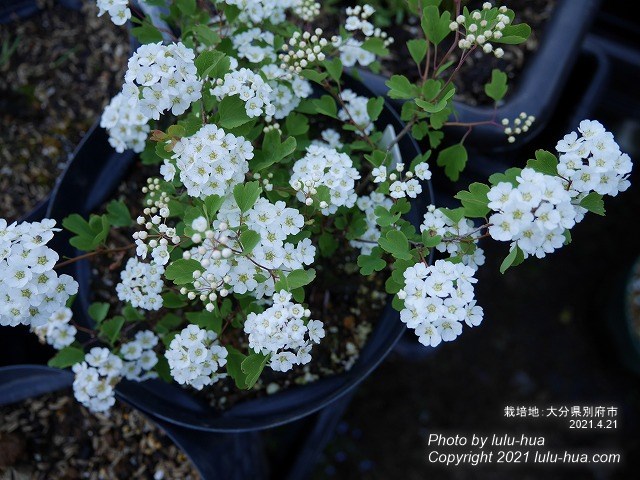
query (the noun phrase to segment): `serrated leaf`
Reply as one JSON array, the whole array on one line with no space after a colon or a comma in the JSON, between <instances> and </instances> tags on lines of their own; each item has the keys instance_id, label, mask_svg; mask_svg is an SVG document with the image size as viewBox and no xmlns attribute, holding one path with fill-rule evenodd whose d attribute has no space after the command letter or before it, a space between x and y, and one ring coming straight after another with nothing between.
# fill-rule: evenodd
<instances>
[{"instance_id":1,"label":"serrated leaf","mask_svg":"<svg viewBox=\"0 0 640 480\"><path fill-rule=\"evenodd\" d=\"M385 85L389 88L388 97L394 99L409 99L417 97L419 94L419 89L408 80L408 78L402 75L393 75L390 79L385 82Z\"/></svg>"},{"instance_id":2,"label":"serrated leaf","mask_svg":"<svg viewBox=\"0 0 640 480\"><path fill-rule=\"evenodd\" d=\"M455 197L460 200L464 208L464 215L469 218L481 218L486 216L490 211L487 195L490 189L487 185L477 182L470 185L468 191L462 191L456 194Z\"/></svg>"},{"instance_id":3,"label":"serrated leaf","mask_svg":"<svg viewBox=\"0 0 640 480\"><path fill-rule=\"evenodd\" d=\"M259 197L262 191L259 182L254 181L243 184L239 184L234 187L233 194L237 204L243 214L244 213L251 209Z\"/></svg>"},{"instance_id":4,"label":"serrated leaf","mask_svg":"<svg viewBox=\"0 0 640 480\"><path fill-rule=\"evenodd\" d=\"M426 56L428 44L426 40L422 39L412 39L407 42L407 46L409 51L412 58L416 64L420 65Z\"/></svg>"},{"instance_id":5,"label":"serrated leaf","mask_svg":"<svg viewBox=\"0 0 640 480\"><path fill-rule=\"evenodd\" d=\"M320 84L324 83L323 82L327 77L327 73L321 73L314 70L308 69L303 69L300 73L301 76L316 83Z\"/></svg>"},{"instance_id":6,"label":"serrated leaf","mask_svg":"<svg viewBox=\"0 0 640 480\"><path fill-rule=\"evenodd\" d=\"M602 195L596 192L591 192L583 198L580 202L580 206L595 214L603 216L605 215L604 201Z\"/></svg>"},{"instance_id":7,"label":"serrated leaf","mask_svg":"<svg viewBox=\"0 0 640 480\"><path fill-rule=\"evenodd\" d=\"M51 367L58 368L66 368L81 362L84 361L85 353L82 349L74 347L65 347L56 353L56 355L48 361L47 365Z\"/></svg>"},{"instance_id":8,"label":"serrated leaf","mask_svg":"<svg viewBox=\"0 0 640 480\"><path fill-rule=\"evenodd\" d=\"M161 42L163 40L162 33L154 26L150 23L145 22L145 23L138 27L131 28L131 33L141 44L145 44Z\"/></svg>"},{"instance_id":9,"label":"serrated leaf","mask_svg":"<svg viewBox=\"0 0 640 480\"><path fill-rule=\"evenodd\" d=\"M491 81L485 85L484 89L486 94L495 101L497 102L502 99L505 95L508 89L507 84L507 74L498 69L493 69L492 72Z\"/></svg>"},{"instance_id":10,"label":"serrated leaf","mask_svg":"<svg viewBox=\"0 0 640 480\"><path fill-rule=\"evenodd\" d=\"M440 151L437 160L437 165L445 167L445 173L449 179L456 182L459 178L460 174L465 168L467 160L467 152L465 148L462 144L455 144Z\"/></svg>"},{"instance_id":11,"label":"serrated leaf","mask_svg":"<svg viewBox=\"0 0 640 480\"><path fill-rule=\"evenodd\" d=\"M374 247L369 255L360 255L357 260L357 264L360 268L360 273L366 276L371 274L375 271L380 271L384 269L387 265L385 261L381 258L382 250L378 247Z\"/></svg>"},{"instance_id":12,"label":"serrated leaf","mask_svg":"<svg viewBox=\"0 0 640 480\"><path fill-rule=\"evenodd\" d=\"M193 282L193 272L202 270L202 265L197 261L193 259L178 259L168 265L165 271L165 277L170 280L172 280L174 284L179 285L187 284Z\"/></svg>"},{"instance_id":13,"label":"serrated leaf","mask_svg":"<svg viewBox=\"0 0 640 480\"><path fill-rule=\"evenodd\" d=\"M449 26L451 22L451 15L449 11L444 11L441 15L438 8L436 5L429 5L424 8L421 23L422 28L428 40L435 45L437 45L443 41L445 37L451 33Z\"/></svg>"},{"instance_id":14,"label":"serrated leaf","mask_svg":"<svg viewBox=\"0 0 640 480\"><path fill-rule=\"evenodd\" d=\"M440 235L436 235L432 236L430 232L431 231L425 230L422 234L422 241L425 247L430 248L432 248L440 244L442 240L442 238Z\"/></svg>"},{"instance_id":15,"label":"serrated leaf","mask_svg":"<svg viewBox=\"0 0 640 480\"><path fill-rule=\"evenodd\" d=\"M324 95L318 99L313 99L312 102L316 109L317 113L319 113L333 118L337 118L337 106L334 98L329 95Z\"/></svg>"},{"instance_id":16,"label":"serrated leaf","mask_svg":"<svg viewBox=\"0 0 640 480\"><path fill-rule=\"evenodd\" d=\"M553 176L557 176L558 174L557 168L558 164L558 160L556 156L550 152L543 150L536 150L535 155L535 159L530 159L527 163L527 167L531 168L538 172L549 175Z\"/></svg>"},{"instance_id":17,"label":"serrated leaf","mask_svg":"<svg viewBox=\"0 0 640 480\"><path fill-rule=\"evenodd\" d=\"M247 389L246 374L242 370L241 366L243 361L248 357L230 345L227 345L226 348L228 353L226 369L228 374L233 378L238 388L243 389Z\"/></svg>"},{"instance_id":18,"label":"serrated leaf","mask_svg":"<svg viewBox=\"0 0 640 480\"><path fill-rule=\"evenodd\" d=\"M369 37L362 43L361 48L374 54L378 56L385 56L389 54L389 50L386 47L382 38L376 37Z\"/></svg>"},{"instance_id":19,"label":"serrated leaf","mask_svg":"<svg viewBox=\"0 0 640 480\"><path fill-rule=\"evenodd\" d=\"M531 33L531 29L528 24L524 24L508 25L502 30L502 36L500 39L492 38L491 41L493 43L512 44L517 44L524 43L529 37Z\"/></svg>"},{"instance_id":20,"label":"serrated leaf","mask_svg":"<svg viewBox=\"0 0 640 480\"><path fill-rule=\"evenodd\" d=\"M132 220L129 209L123 201L112 200L112 201L108 203L106 208L107 212L107 216L109 221L111 225L118 227L124 227L132 225Z\"/></svg>"},{"instance_id":21,"label":"serrated leaf","mask_svg":"<svg viewBox=\"0 0 640 480\"><path fill-rule=\"evenodd\" d=\"M392 254L395 258L407 260L412 258L412 256L409 252L410 249L408 240L404 233L396 230L390 230L386 235L378 240L380 247L384 250Z\"/></svg>"},{"instance_id":22,"label":"serrated leaf","mask_svg":"<svg viewBox=\"0 0 640 480\"><path fill-rule=\"evenodd\" d=\"M489 181L491 185L496 185L502 182L510 183L515 186L519 185L518 184L517 177L521 174L522 169L514 167L507 170L503 173L497 173L493 174L489 177Z\"/></svg>"},{"instance_id":23,"label":"serrated leaf","mask_svg":"<svg viewBox=\"0 0 640 480\"><path fill-rule=\"evenodd\" d=\"M332 78L337 81L340 80L342 74L343 68L342 61L341 63L340 58L334 58L331 60L328 59L323 61L323 64L331 77Z\"/></svg>"}]
</instances>

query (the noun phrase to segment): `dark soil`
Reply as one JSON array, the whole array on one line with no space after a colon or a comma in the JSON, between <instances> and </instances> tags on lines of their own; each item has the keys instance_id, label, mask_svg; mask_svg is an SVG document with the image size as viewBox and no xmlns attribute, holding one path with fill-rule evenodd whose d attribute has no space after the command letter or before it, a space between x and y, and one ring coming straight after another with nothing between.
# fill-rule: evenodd
<instances>
[{"instance_id":1,"label":"dark soil","mask_svg":"<svg viewBox=\"0 0 640 480\"><path fill-rule=\"evenodd\" d=\"M307 294L306 300L312 313L311 318L321 320L324 324L326 335L319 345L313 346L311 363L305 366L297 366L287 373L274 372L267 367L255 387L249 391L238 389L231 378L224 379L198 393L217 408L226 409L239 402L309 382L348 370L355 361L375 325L386 302L384 291L385 273L379 273L365 279L361 276L356 265L357 253L348 246L334 253L334 258L341 258L340 263L332 263L331 259L325 264L316 264L317 276ZM107 302L113 306L109 315L116 315L122 306L115 293L115 286L120 280L120 273L131 253L114 256L96 256L91 258L92 278L91 290L92 296L91 301ZM146 166L136 163L122 182L113 198L123 199L130 208L133 219L141 213L142 197L141 189L148 177L157 174L157 166ZM232 345L244 352L248 351L248 343L242 327L228 327L221 337L221 345ZM115 236L111 234L110 245L116 247L129 243L133 230L120 229ZM161 309L157 312L145 312L149 327L159 320L167 313L183 314L182 310Z\"/></svg>"},{"instance_id":2,"label":"dark soil","mask_svg":"<svg viewBox=\"0 0 640 480\"><path fill-rule=\"evenodd\" d=\"M119 90L130 51L127 28L114 26L107 15L97 19L95 2L86 2L82 12L68 10L52 0L43 0L43 11L29 18L0 27L0 45L10 47L12 54L0 61L0 172L0 218L13 220L27 213L46 197L70 155L86 131L99 117L105 104Z\"/></svg>"},{"instance_id":3,"label":"dark soil","mask_svg":"<svg viewBox=\"0 0 640 480\"><path fill-rule=\"evenodd\" d=\"M119 403L112 408L108 417L92 413L78 403L70 392L58 392L0 408L0 479L64 479L68 480L84 478L95 479L199 479L199 475L182 451L172 443L164 433L137 411Z\"/></svg>"},{"instance_id":4,"label":"dark soil","mask_svg":"<svg viewBox=\"0 0 640 480\"><path fill-rule=\"evenodd\" d=\"M454 82L456 86L456 100L469 105L491 105L494 101L485 95L484 86L490 79L492 69L498 68L508 74L510 87L507 96L517 88L517 77L524 68L530 55L536 51L543 36L547 20L551 17L557 0L506 0L494 3L507 6L515 12L515 23L527 23L532 29L532 35L523 45L499 45L505 52L504 56L498 60L493 54L486 54L480 51L474 52L467 60L456 76ZM416 18L410 19L403 25L393 25L387 29L396 42L390 46L391 54L390 59L383 61L383 73L388 76L396 74L404 75L413 80L419 79L417 69L406 47L406 42L421 35L418 31L420 26ZM482 8L482 0L474 0L467 3L470 10ZM443 43L439 48L438 60L451 46ZM450 58L457 63L461 51L457 48Z\"/></svg>"}]
</instances>

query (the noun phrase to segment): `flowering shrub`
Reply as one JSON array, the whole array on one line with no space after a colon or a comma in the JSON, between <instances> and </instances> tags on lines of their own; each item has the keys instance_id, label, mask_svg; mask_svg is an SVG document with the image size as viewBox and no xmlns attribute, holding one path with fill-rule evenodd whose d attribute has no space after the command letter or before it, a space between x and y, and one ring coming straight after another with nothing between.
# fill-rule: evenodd
<instances>
[{"instance_id":1,"label":"flowering shrub","mask_svg":"<svg viewBox=\"0 0 640 480\"><path fill-rule=\"evenodd\" d=\"M450 209L429 206L419 227L402 218L431 176L433 162L455 182L468 160L463 141L442 149L443 129L452 123L455 74L473 51L501 57L500 44L524 42L530 33L528 26L513 24L513 11L486 3L481 10L469 11L456 0L454 12L438 7L439 2L408 1L409 10L420 19L422 34L406 44L420 80L394 74L387 82L390 98L407 100L401 111L406 127L386 138L378 121L385 104L382 98L368 98L346 87L344 67L359 65L376 70L394 40L374 24L375 12L371 6L347 8L341 28L330 34L309 25L320 12L320 3L306 0L217 1L201 11L194 0L175 0L166 21L182 37L163 44L163 35L174 35L142 18L132 31L143 44L131 57L122 90L105 110L102 120L114 148L140 151L143 163L157 166L159 173L143 186L144 202L135 221L124 201L112 201L103 215L69 216L62 225L74 234L70 243L88 256L132 250L115 288L120 305L93 303L88 311L95 324L86 354L66 303L78 288L70 277L53 272L58 256L44 245L53 237L53 221L21 225L0 223L0 269L1 287L0 324L30 324L44 340L60 350L50 364L61 367L74 366L76 397L92 409L103 412L113 403L114 386L122 378L141 380L158 376L199 390L230 375L239 388L252 388L265 367L281 373L313 361L314 345L330 334L305 303L305 287L315 280L314 264L352 248L359 254L357 264L363 276L388 271L386 287L401 318L426 347L455 339L464 328L480 325L484 314L474 298L475 271L485 262L480 239L509 242L509 252L500 268L502 272L532 256L543 257L570 241L570 230L589 211L604 215L603 197L627 190L631 162L600 123L586 120L556 145L557 155L540 149L524 168L512 168L457 194L461 207ZM483 122L504 130L510 143L536 120L524 113L517 118ZM398 159L394 153L405 135L424 141L429 150L415 158ZM131 13L125 1L97 1L116 23L123 23ZM507 92L506 75L495 69L485 90L498 103ZM108 248L110 231L133 231L131 244ZM223 339L229 328L244 336L245 352ZM449 61L455 51L459 62Z\"/></svg>"}]
</instances>

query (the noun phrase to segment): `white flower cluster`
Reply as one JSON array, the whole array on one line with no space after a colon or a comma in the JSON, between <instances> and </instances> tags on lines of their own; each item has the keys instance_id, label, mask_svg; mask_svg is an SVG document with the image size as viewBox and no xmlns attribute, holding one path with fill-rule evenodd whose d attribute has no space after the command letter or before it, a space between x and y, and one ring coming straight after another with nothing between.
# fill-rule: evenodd
<instances>
[{"instance_id":1,"label":"white flower cluster","mask_svg":"<svg viewBox=\"0 0 640 480\"><path fill-rule=\"evenodd\" d=\"M322 321L313 320L303 321L310 316L310 311L301 305L291 301L292 294L283 290L273 296L273 305L260 314L252 313L248 315L244 325L244 330L248 335L250 349L257 353L271 355L269 365L273 370L284 372L292 369L294 365L301 365L309 363L311 359L310 351L314 343L318 343L325 335Z\"/></svg>"},{"instance_id":2,"label":"white flower cluster","mask_svg":"<svg viewBox=\"0 0 640 480\"><path fill-rule=\"evenodd\" d=\"M305 156L299 160L295 162L289 184L297 191L297 199L309 206L313 204L313 196L318 193L317 189L322 186L327 188L329 192L329 202L322 200L319 205L322 213L328 215L335 213L339 207L344 206L352 208L358 198L354 190L355 180L360 179L360 174L353 166L353 162L347 154L338 152L334 149L321 146L310 145Z\"/></svg>"},{"instance_id":3,"label":"white flower cluster","mask_svg":"<svg viewBox=\"0 0 640 480\"><path fill-rule=\"evenodd\" d=\"M469 219L463 218L456 224L440 210L436 209L435 205L429 205L425 214L423 222L420 227L420 232L430 232L432 236L441 236L444 240L435 247L438 251L447 253L451 256L456 256L461 254L461 240L465 242L472 241L477 245L481 233L476 229L473 222ZM485 263L484 251L477 246L472 255L462 254L462 263L476 270Z\"/></svg>"},{"instance_id":4,"label":"white flower cluster","mask_svg":"<svg viewBox=\"0 0 640 480\"><path fill-rule=\"evenodd\" d=\"M266 83L260 75L246 68L242 68L225 74L224 79L216 79L216 87L210 91L218 100L222 100L224 97L236 95L245 103L245 109L248 116L252 118L262 115L269 116L273 116L275 112L275 108L270 99L272 91L271 87Z\"/></svg>"},{"instance_id":5,"label":"white flower cluster","mask_svg":"<svg viewBox=\"0 0 640 480\"><path fill-rule=\"evenodd\" d=\"M215 332L203 329L195 325L191 324L181 331L171 342L165 356L169 364L171 376L181 385L189 385L200 391L204 386L211 385L227 375L217 371L226 364L227 350L217 342L217 336Z\"/></svg>"},{"instance_id":6,"label":"white flower cluster","mask_svg":"<svg viewBox=\"0 0 640 480\"><path fill-rule=\"evenodd\" d=\"M114 96L105 109L101 118L100 126L108 131L110 144L117 152L121 153L128 149L133 149L137 154L144 150L146 138L150 128L148 124L149 119L140 112L138 108L130 106L128 97L127 99L122 92Z\"/></svg>"},{"instance_id":7,"label":"white flower cluster","mask_svg":"<svg viewBox=\"0 0 640 480\"><path fill-rule=\"evenodd\" d=\"M164 165L161 171L166 181L172 181L178 168L180 180L185 187L189 196L204 199L213 194L223 197L232 190L235 185L242 183L249 168L248 160L253 158L253 145L242 137L237 137L212 124L206 124L197 133L189 137L182 138L174 147L174 154L175 166L171 161L165 160Z\"/></svg>"},{"instance_id":8,"label":"white flower cluster","mask_svg":"<svg viewBox=\"0 0 640 480\"><path fill-rule=\"evenodd\" d=\"M579 125L578 130L581 136L574 132L567 135L557 144L556 149L560 154L559 159L558 172L562 177L570 182L570 191L580 194L584 194L594 191L602 195L616 196L620 192L626 191L630 185L628 178L633 166L631 159L627 154L622 153L611 132L606 131L603 125L599 121L583 120Z\"/></svg>"},{"instance_id":9,"label":"white flower cluster","mask_svg":"<svg viewBox=\"0 0 640 480\"><path fill-rule=\"evenodd\" d=\"M131 17L131 12L128 6L128 0L97 0L96 2L99 9L98 17L102 16L104 13L108 13L111 19L114 24L120 26L127 22Z\"/></svg>"},{"instance_id":10,"label":"white flower cluster","mask_svg":"<svg viewBox=\"0 0 640 480\"><path fill-rule=\"evenodd\" d=\"M306 22L309 22L313 20L320 14L321 8L321 4L314 0L294 0L293 3L292 10L295 15Z\"/></svg>"},{"instance_id":11,"label":"white flower cluster","mask_svg":"<svg viewBox=\"0 0 640 480\"><path fill-rule=\"evenodd\" d=\"M376 167L371 171L374 178L374 183L381 183L387 180L392 182L389 187L389 195L393 198L397 199L406 197L415 198L422 192L422 187L419 180L429 180L432 174L427 163L422 162L414 166L413 172L410 170L404 172L404 163L398 163L395 168L395 172L390 173L387 177L387 170L385 166Z\"/></svg>"},{"instance_id":12,"label":"white flower cluster","mask_svg":"<svg viewBox=\"0 0 640 480\"><path fill-rule=\"evenodd\" d=\"M158 358L153 349L158 343L158 337L151 331L145 330L136 332L135 339L125 343L121 346L119 353L124 359L122 370L122 374L127 380L143 381L153 378L157 378L157 373L152 370L158 362Z\"/></svg>"},{"instance_id":13,"label":"white flower cluster","mask_svg":"<svg viewBox=\"0 0 640 480\"><path fill-rule=\"evenodd\" d=\"M188 109L191 103L201 98L202 83L197 75L197 70L194 62L195 54L193 50L184 46L181 42L165 45L160 42L155 44L146 44L139 47L129 60L122 92L129 106L146 117L158 120L161 114L170 108L173 115L181 115Z\"/></svg>"},{"instance_id":14,"label":"white flower cluster","mask_svg":"<svg viewBox=\"0 0 640 480\"><path fill-rule=\"evenodd\" d=\"M273 47L274 41L274 37L273 33L267 31L263 31L259 28L252 28L246 31L234 33L231 39L235 50L237 51L240 58L245 58L252 63L259 63L266 59L272 62L276 59L275 51Z\"/></svg>"},{"instance_id":15,"label":"white flower cluster","mask_svg":"<svg viewBox=\"0 0 640 480\"><path fill-rule=\"evenodd\" d=\"M473 284L477 282L473 269L460 263L456 264L445 260L438 260L431 267L420 263L408 268L404 273L405 285L397 296L404 301L404 307L400 314L400 318L410 328L414 329L420 343L426 346L436 347L441 341L453 341L462 331L462 321L471 327L479 325L483 317L483 309L475 304Z\"/></svg>"},{"instance_id":16,"label":"white flower cluster","mask_svg":"<svg viewBox=\"0 0 640 480\"><path fill-rule=\"evenodd\" d=\"M114 388L120 379L123 363L121 359L106 348L94 347L87 353L83 362L73 365L72 369L75 374L73 385L74 395L78 401L94 412L105 412L115 403L115 392Z\"/></svg>"},{"instance_id":17,"label":"white flower cluster","mask_svg":"<svg viewBox=\"0 0 640 480\"><path fill-rule=\"evenodd\" d=\"M153 263L147 263L141 262L136 258L130 258L127 262L125 269L121 273L121 282L116 285L116 290L118 298L124 302L130 302L133 307L149 310L157 310L161 308L163 304L163 300L161 294L163 286L162 275L164 272L164 267Z\"/></svg>"},{"instance_id":18,"label":"white flower cluster","mask_svg":"<svg viewBox=\"0 0 640 480\"><path fill-rule=\"evenodd\" d=\"M168 205L169 199L167 193L161 190L159 178L149 178L146 186L142 188L142 192L148 195L146 206L143 210L143 214L137 218L138 225L144 226L144 230L136 232L132 236L136 245L136 255L145 261L151 250L152 262L160 266L166 265L170 257L170 243L175 246L181 242L175 228L167 226L166 221L170 214ZM172 172L172 179L176 168L170 163L165 163L160 169L161 173L167 174L168 169Z\"/></svg>"},{"instance_id":19,"label":"white flower cluster","mask_svg":"<svg viewBox=\"0 0 640 480\"><path fill-rule=\"evenodd\" d=\"M382 193L373 192L369 195L358 198L356 204L360 210L364 212L366 216L367 230L359 239L350 241L350 245L361 250L362 255L367 255L371 253L372 249L376 246L381 234L380 229L376 222L377 218L375 211L376 207L381 206L388 210L393 206L393 201Z\"/></svg>"},{"instance_id":20,"label":"white flower cluster","mask_svg":"<svg viewBox=\"0 0 640 480\"><path fill-rule=\"evenodd\" d=\"M301 0L224 0L224 3L237 6L240 10L239 21L246 24L254 24L259 25L266 21L275 25L281 23L286 19L285 10L298 3Z\"/></svg>"},{"instance_id":21,"label":"white flower cluster","mask_svg":"<svg viewBox=\"0 0 640 480\"><path fill-rule=\"evenodd\" d=\"M312 88L309 82L297 75L292 75L288 72L286 72L274 64L264 66L261 70L268 82L272 90L269 99L275 109L273 117L277 119L281 119L285 118L300 104L300 100L309 96L312 92Z\"/></svg>"},{"instance_id":22,"label":"white flower cluster","mask_svg":"<svg viewBox=\"0 0 640 480\"><path fill-rule=\"evenodd\" d=\"M74 342L77 330L74 326L69 324L72 317L72 313L71 309L65 307L54 313L45 324L38 327L33 327L33 330L39 337L58 350L70 345Z\"/></svg>"},{"instance_id":23,"label":"white flower cluster","mask_svg":"<svg viewBox=\"0 0 640 480\"><path fill-rule=\"evenodd\" d=\"M349 89L346 89L341 92L340 97L345 106L338 111L338 115L339 119L345 122L350 122L356 125L359 130L355 132L359 135L368 135L373 130L374 125L369 116L367 108L368 98L361 96L359 96Z\"/></svg>"},{"instance_id":24,"label":"white flower cluster","mask_svg":"<svg viewBox=\"0 0 640 480\"><path fill-rule=\"evenodd\" d=\"M194 284L195 292L187 292L186 288L180 293L187 294L190 299L194 299L198 294L203 302L213 302L219 295L224 297L232 291L239 294L249 293L256 298L273 295L274 289L274 280L270 272L279 269L290 271L297 270L313 263L317 251L309 239L304 239L296 244L286 242L287 237L299 233L304 225L304 218L296 209L287 207L283 201L279 201L274 204L263 198L259 198L254 206L242 216L231 194L220 209L213 229L208 227L205 219L195 219L193 229L203 233L196 238L192 237L199 245L185 253L185 257L199 261L203 267L203 271L195 273ZM241 218L243 224L260 235L260 240L248 255L237 255L233 252L243 252L243 247L235 231L241 224ZM256 275L267 277L266 281L258 282ZM212 308L214 304L206 303L206 309Z\"/></svg>"},{"instance_id":25,"label":"white flower cluster","mask_svg":"<svg viewBox=\"0 0 640 480\"><path fill-rule=\"evenodd\" d=\"M535 116L531 115L527 115L526 112L521 112L519 116L513 120L513 126L508 118L503 118L501 122L504 127L504 132L508 137L508 143L514 143L516 139L516 135L521 135L519 134L525 133L529 130L535 120Z\"/></svg>"},{"instance_id":26,"label":"white flower cluster","mask_svg":"<svg viewBox=\"0 0 640 480\"><path fill-rule=\"evenodd\" d=\"M363 42L353 38L349 38L339 46L340 55L340 59L344 67L353 67L357 63L363 66L367 66L375 61L375 54L362 48Z\"/></svg>"},{"instance_id":27,"label":"white flower cluster","mask_svg":"<svg viewBox=\"0 0 640 480\"><path fill-rule=\"evenodd\" d=\"M325 58L324 48L330 45L329 41L322 36L323 32L322 28L316 28L313 33L307 32L302 33L295 31L289 41L282 46L283 53L279 54L279 58L282 62L280 66L283 70L287 70L298 74L302 69L309 68L315 63L322 62ZM340 41L339 37L335 36L330 40L337 45Z\"/></svg>"},{"instance_id":28,"label":"white flower cluster","mask_svg":"<svg viewBox=\"0 0 640 480\"><path fill-rule=\"evenodd\" d=\"M511 21L510 17L506 15L507 7L503 6L500 7L497 16L490 15L491 19L486 13L492 9L491 3L485 1L482 11L478 10L472 11L469 16L459 15L454 22L450 23L450 29L460 33L464 37L459 40L458 45L461 49L469 49L475 45L479 46L485 53L493 53L497 58L501 58L504 54L504 50L501 48L494 49L490 41L492 39L498 39L502 38L504 29ZM460 27L464 27L465 32L460 31Z\"/></svg>"},{"instance_id":29,"label":"white flower cluster","mask_svg":"<svg viewBox=\"0 0 640 480\"><path fill-rule=\"evenodd\" d=\"M15 326L21 324L37 327L43 325L54 315L64 308L69 297L77 293L78 285L73 278L65 274L58 276L53 269L59 257L57 253L45 245L53 238L56 231L54 220L46 219L40 222L7 223L5 219L0 219L0 326Z\"/></svg>"},{"instance_id":30,"label":"white flower cluster","mask_svg":"<svg viewBox=\"0 0 640 480\"><path fill-rule=\"evenodd\" d=\"M357 6L346 8L347 19L345 25L345 29L350 32L356 33L361 32L365 38L370 37L379 38L383 40L383 44L386 48L393 43L394 39L385 32L375 26L368 20L376 11L371 5ZM364 66L371 64L375 59L375 54L362 48L363 42L351 37L338 46L340 53L340 58L344 66L351 67L357 62Z\"/></svg>"},{"instance_id":31,"label":"white flower cluster","mask_svg":"<svg viewBox=\"0 0 640 480\"><path fill-rule=\"evenodd\" d=\"M559 176L553 176L537 172L530 168L523 169L515 186L505 181L493 186L488 194L489 207L498 213L491 215L489 233L496 240L513 242L526 254L541 258L561 247L565 241L564 232L582 220L587 210L580 206L580 201L588 194L594 191L599 194L615 196L629 187L628 175L633 167L628 155L622 154L611 133L607 132L599 122L586 120L580 123L581 138L574 132L564 137L556 147L560 154L558 169Z\"/></svg>"}]
</instances>

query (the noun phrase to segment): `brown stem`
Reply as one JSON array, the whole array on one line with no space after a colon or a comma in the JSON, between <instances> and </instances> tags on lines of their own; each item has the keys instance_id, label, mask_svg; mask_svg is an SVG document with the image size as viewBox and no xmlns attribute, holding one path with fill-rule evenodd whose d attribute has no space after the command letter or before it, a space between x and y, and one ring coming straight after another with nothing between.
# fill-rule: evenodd
<instances>
[{"instance_id":1,"label":"brown stem","mask_svg":"<svg viewBox=\"0 0 640 480\"><path fill-rule=\"evenodd\" d=\"M98 255L105 254L115 253L129 250L137 246L133 243L126 246L108 249L101 249L90 252L80 255L76 257L70 258L55 265L54 268L60 268L78 261Z\"/></svg>"}]
</instances>

